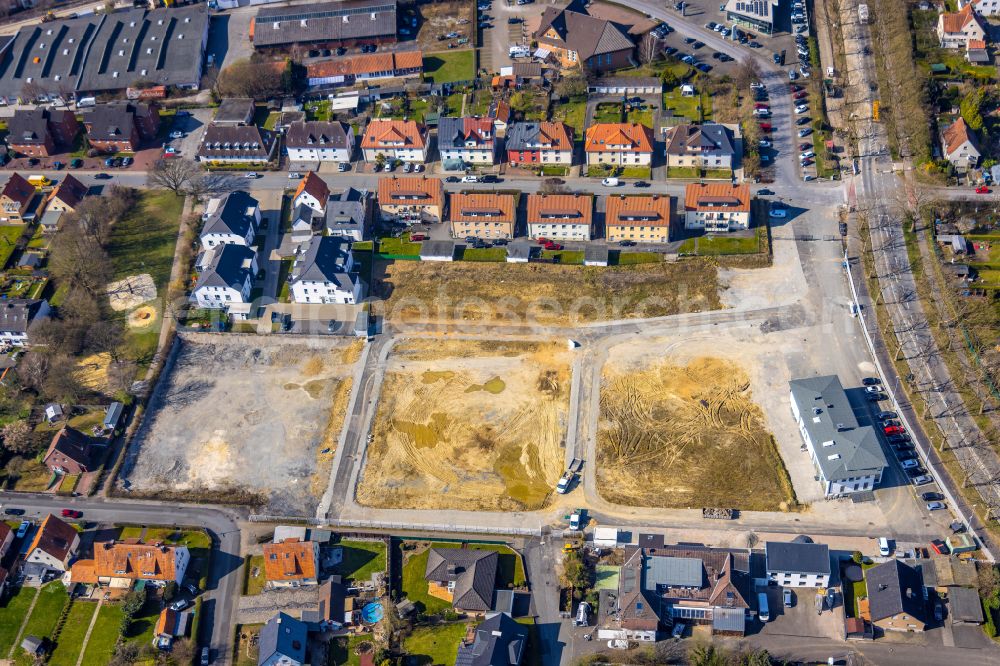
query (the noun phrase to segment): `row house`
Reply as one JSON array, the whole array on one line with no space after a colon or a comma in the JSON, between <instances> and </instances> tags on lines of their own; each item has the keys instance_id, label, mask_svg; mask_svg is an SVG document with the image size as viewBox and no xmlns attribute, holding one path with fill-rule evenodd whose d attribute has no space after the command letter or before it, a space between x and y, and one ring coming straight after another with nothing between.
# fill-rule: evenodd
<instances>
[{"instance_id":1,"label":"row house","mask_svg":"<svg viewBox=\"0 0 1000 666\"><path fill-rule=\"evenodd\" d=\"M89 188L71 174L66 174L48 197L46 204L46 211L73 212L80 205L89 192Z\"/></svg>"},{"instance_id":2,"label":"row house","mask_svg":"<svg viewBox=\"0 0 1000 666\"><path fill-rule=\"evenodd\" d=\"M425 125L409 120L396 120L379 119L370 121L367 126L361 144L365 161L371 163L377 162L380 155L385 159L393 159L404 162L423 163L427 160L428 131Z\"/></svg>"},{"instance_id":3,"label":"row house","mask_svg":"<svg viewBox=\"0 0 1000 666\"><path fill-rule=\"evenodd\" d=\"M487 119L465 117L461 118L444 117L439 119L438 132L438 149L446 168L463 169L468 165L478 166L495 164L497 156L493 122Z\"/></svg>"},{"instance_id":4,"label":"row house","mask_svg":"<svg viewBox=\"0 0 1000 666\"><path fill-rule=\"evenodd\" d=\"M210 163L231 163L264 164L274 159L278 142L274 133L260 128L254 125L221 125L213 123L207 127L197 151L196 157L198 161Z\"/></svg>"},{"instance_id":5,"label":"row house","mask_svg":"<svg viewBox=\"0 0 1000 666\"><path fill-rule=\"evenodd\" d=\"M641 196L637 195L611 195L606 198L605 228L607 241L632 241L638 243L666 243L669 239L672 201L671 197L664 195Z\"/></svg>"},{"instance_id":6,"label":"row house","mask_svg":"<svg viewBox=\"0 0 1000 666\"><path fill-rule=\"evenodd\" d=\"M452 235L456 238L509 239L514 237L516 225L516 200L513 194L479 193L455 193L450 195L449 216Z\"/></svg>"},{"instance_id":7,"label":"row house","mask_svg":"<svg viewBox=\"0 0 1000 666\"><path fill-rule=\"evenodd\" d=\"M550 165L570 166L573 162L574 132L572 128L562 122L523 122L513 124L506 133L506 142L507 158L510 164L519 166Z\"/></svg>"},{"instance_id":8,"label":"row house","mask_svg":"<svg viewBox=\"0 0 1000 666\"><path fill-rule=\"evenodd\" d=\"M446 202L442 180L435 178L428 178L424 176L403 177L379 178L378 191L378 203L381 219L386 222L399 222L408 224L435 223L443 221Z\"/></svg>"},{"instance_id":9,"label":"row house","mask_svg":"<svg viewBox=\"0 0 1000 666\"><path fill-rule=\"evenodd\" d=\"M651 129L642 125L633 123L598 123L587 128L585 140L587 166L598 166L602 165L627 167L632 166L650 166L652 162L653 144L653 134Z\"/></svg>"},{"instance_id":10,"label":"row house","mask_svg":"<svg viewBox=\"0 0 1000 666\"><path fill-rule=\"evenodd\" d=\"M306 80L309 88L325 88L343 86L351 86L360 81L366 81L391 78L407 78L421 75L423 71L423 53L419 51L385 52L362 54L306 64Z\"/></svg>"},{"instance_id":11,"label":"row house","mask_svg":"<svg viewBox=\"0 0 1000 666\"><path fill-rule=\"evenodd\" d=\"M685 229L702 230L710 233L749 229L750 225L750 190L747 184L734 185L727 183L698 183L687 185L685 193Z\"/></svg>"},{"instance_id":12,"label":"row house","mask_svg":"<svg viewBox=\"0 0 1000 666\"><path fill-rule=\"evenodd\" d=\"M8 147L20 155L32 157L48 157L57 152L57 147L67 151L73 144L80 129L80 125L73 111L38 107L34 109L17 109L14 114L8 121L8 134L6 139Z\"/></svg>"},{"instance_id":13,"label":"row house","mask_svg":"<svg viewBox=\"0 0 1000 666\"><path fill-rule=\"evenodd\" d=\"M527 222L528 236L532 238L544 238L550 240L573 241L586 241L591 239L593 231L593 196L588 194L533 194L527 196Z\"/></svg>"},{"instance_id":14,"label":"row house","mask_svg":"<svg viewBox=\"0 0 1000 666\"><path fill-rule=\"evenodd\" d=\"M90 147L103 153L132 152L138 151L143 142L155 139L159 128L159 110L155 104L135 103L115 103L98 105L83 117Z\"/></svg>"}]
</instances>

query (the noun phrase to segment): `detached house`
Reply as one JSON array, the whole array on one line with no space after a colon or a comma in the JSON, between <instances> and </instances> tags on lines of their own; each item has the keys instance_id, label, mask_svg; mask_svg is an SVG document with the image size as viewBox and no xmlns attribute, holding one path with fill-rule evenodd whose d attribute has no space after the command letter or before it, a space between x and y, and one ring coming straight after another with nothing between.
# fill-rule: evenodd
<instances>
[{"instance_id":1,"label":"detached house","mask_svg":"<svg viewBox=\"0 0 1000 666\"><path fill-rule=\"evenodd\" d=\"M71 174L66 174L50 195L46 207L46 211L72 212L79 206L88 193L89 188Z\"/></svg>"},{"instance_id":2,"label":"detached house","mask_svg":"<svg viewBox=\"0 0 1000 666\"><path fill-rule=\"evenodd\" d=\"M80 474L94 470L99 464L96 458L96 451L90 438L83 433L69 426L64 426L52 439L50 445L42 462L55 474Z\"/></svg>"},{"instance_id":3,"label":"detached house","mask_svg":"<svg viewBox=\"0 0 1000 666\"><path fill-rule=\"evenodd\" d=\"M72 146L76 137L80 130L80 125L74 113L68 110L49 109L40 107L31 110L17 109L8 122L7 146L21 155L37 157L48 157L56 152L57 147L68 148Z\"/></svg>"},{"instance_id":4,"label":"detached house","mask_svg":"<svg viewBox=\"0 0 1000 666\"><path fill-rule=\"evenodd\" d=\"M297 209L301 206L305 206L319 213L324 213L330 193L330 189L322 178L314 172L310 171L299 183L292 199L292 206Z\"/></svg>"},{"instance_id":5,"label":"detached house","mask_svg":"<svg viewBox=\"0 0 1000 666\"><path fill-rule=\"evenodd\" d=\"M703 229L707 232L725 232L750 228L750 190L747 184L734 185L727 183L694 183L687 185L685 193L685 229Z\"/></svg>"},{"instance_id":6,"label":"detached house","mask_svg":"<svg viewBox=\"0 0 1000 666\"><path fill-rule=\"evenodd\" d=\"M961 9L968 5L973 7L976 14L980 16L995 16L1000 14L1000 0L959 0L958 5Z\"/></svg>"},{"instance_id":7,"label":"detached house","mask_svg":"<svg viewBox=\"0 0 1000 666\"><path fill-rule=\"evenodd\" d=\"M574 133L573 128L561 122L522 122L513 124L508 130L506 137L506 146L508 161L513 165L572 165Z\"/></svg>"},{"instance_id":8,"label":"detached house","mask_svg":"<svg viewBox=\"0 0 1000 666\"><path fill-rule=\"evenodd\" d=\"M262 129L254 125L234 125L213 123L207 127L196 155L197 161L213 163L242 163L259 164L266 163L273 159L277 142L275 134L271 131Z\"/></svg>"},{"instance_id":9,"label":"detached house","mask_svg":"<svg viewBox=\"0 0 1000 666\"><path fill-rule=\"evenodd\" d=\"M638 243L666 243L669 239L671 212L671 197L663 195L642 196L636 195L608 195L606 199L605 223L607 240L610 242L626 240Z\"/></svg>"},{"instance_id":10,"label":"detached house","mask_svg":"<svg viewBox=\"0 0 1000 666\"><path fill-rule=\"evenodd\" d=\"M941 136L942 150L943 156L958 170L963 172L978 165L981 155L978 139L975 134L969 127L963 118L959 117L953 124L944 129Z\"/></svg>"},{"instance_id":11,"label":"detached house","mask_svg":"<svg viewBox=\"0 0 1000 666\"><path fill-rule=\"evenodd\" d=\"M155 139L159 126L159 114L157 105L141 103L116 103L98 105L83 117L90 147L104 153L127 152L135 152L140 148L141 142Z\"/></svg>"},{"instance_id":12,"label":"detached house","mask_svg":"<svg viewBox=\"0 0 1000 666\"><path fill-rule=\"evenodd\" d=\"M48 317L50 313L50 307L46 300L36 299L10 298L0 302L0 345L24 346L29 344L29 329L34 321Z\"/></svg>"},{"instance_id":13,"label":"detached house","mask_svg":"<svg viewBox=\"0 0 1000 666\"><path fill-rule=\"evenodd\" d=\"M427 158L428 131L426 126L411 120L406 121L379 119L370 121L366 128L362 141L362 148L365 161L371 163L378 161L379 154L386 159L393 159L405 162L424 163Z\"/></svg>"},{"instance_id":14,"label":"detached house","mask_svg":"<svg viewBox=\"0 0 1000 666\"><path fill-rule=\"evenodd\" d=\"M137 581L141 580L152 586L163 586L170 582L181 584L190 561L190 553L186 546L169 546L157 543L145 544L138 540L131 540L94 543L94 553L93 568L99 585L128 589Z\"/></svg>"},{"instance_id":15,"label":"detached house","mask_svg":"<svg viewBox=\"0 0 1000 666\"><path fill-rule=\"evenodd\" d=\"M430 548L424 577L428 582L428 595L451 602L454 608L465 611L484 612L492 608L499 554L495 551L471 549L452 549Z\"/></svg>"},{"instance_id":16,"label":"detached house","mask_svg":"<svg viewBox=\"0 0 1000 666\"><path fill-rule=\"evenodd\" d=\"M259 634L257 666L304 666L307 662L308 625L304 622L287 615L283 612L279 612L262 627Z\"/></svg>"},{"instance_id":17,"label":"detached house","mask_svg":"<svg viewBox=\"0 0 1000 666\"><path fill-rule=\"evenodd\" d=\"M291 122L285 136L285 144L290 162L348 162L352 160L355 142L355 136L352 128L341 122L321 122L317 121L305 122Z\"/></svg>"},{"instance_id":18,"label":"detached house","mask_svg":"<svg viewBox=\"0 0 1000 666\"><path fill-rule=\"evenodd\" d=\"M585 139L585 148L587 165L632 166L650 166L652 161L653 143L653 134L651 129L640 124L616 123L598 123L587 128Z\"/></svg>"},{"instance_id":19,"label":"detached house","mask_svg":"<svg viewBox=\"0 0 1000 666\"><path fill-rule=\"evenodd\" d=\"M552 240L590 240L592 236L593 204L593 196L588 194L533 194L527 196L527 222L528 236L532 238L544 238Z\"/></svg>"},{"instance_id":20,"label":"detached house","mask_svg":"<svg viewBox=\"0 0 1000 666\"><path fill-rule=\"evenodd\" d=\"M867 589L869 610L872 623L886 631L918 632L924 630L927 619L923 580L920 570L894 559L867 569L864 573Z\"/></svg>"},{"instance_id":21,"label":"detached house","mask_svg":"<svg viewBox=\"0 0 1000 666\"><path fill-rule=\"evenodd\" d=\"M278 543L268 543L263 545L264 570L267 587L274 589L289 587L298 587L318 584L319 556L319 543L314 541L302 541L296 538L290 538Z\"/></svg>"},{"instance_id":22,"label":"detached house","mask_svg":"<svg viewBox=\"0 0 1000 666\"><path fill-rule=\"evenodd\" d=\"M732 170L735 154L732 131L723 125L714 123L706 123L702 125L681 124L670 128L665 135L665 148L667 167Z\"/></svg>"},{"instance_id":23,"label":"detached house","mask_svg":"<svg viewBox=\"0 0 1000 666\"><path fill-rule=\"evenodd\" d=\"M50 513L43 521L25 553L25 563L22 571L26 577L42 579L48 576L65 573L70 568L70 564L77 554L81 538L75 528Z\"/></svg>"},{"instance_id":24,"label":"detached house","mask_svg":"<svg viewBox=\"0 0 1000 666\"><path fill-rule=\"evenodd\" d=\"M438 132L438 149L447 168L461 169L468 165L493 165L496 161L496 147L493 122L489 119L472 118L468 117L460 118L443 117L439 119Z\"/></svg>"},{"instance_id":25,"label":"detached house","mask_svg":"<svg viewBox=\"0 0 1000 666\"><path fill-rule=\"evenodd\" d=\"M354 264L349 242L343 238L332 236L315 236L310 241L307 250L293 265L289 281L292 301L296 303L355 304L361 300L361 284L352 272Z\"/></svg>"},{"instance_id":26,"label":"detached house","mask_svg":"<svg viewBox=\"0 0 1000 666\"><path fill-rule=\"evenodd\" d=\"M615 70L635 66L634 55L635 45L625 29L610 21L589 15L582 1L574 0L566 8L547 7L542 15L539 27L533 36L541 49L555 56L564 69L579 66L595 71Z\"/></svg>"},{"instance_id":27,"label":"detached house","mask_svg":"<svg viewBox=\"0 0 1000 666\"><path fill-rule=\"evenodd\" d=\"M445 196L442 180L438 178L414 177L396 177L378 179L378 202L380 214L383 221L392 222L401 222L409 224L420 223L436 223L442 221L445 208Z\"/></svg>"},{"instance_id":28,"label":"detached house","mask_svg":"<svg viewBox=\"0 0 1000 666\"><path fill-rule=\"evenodd\" d=\"M959 11L954 13L944 12L938 16L937 34L941 48L956 49L967 49L969 40L977 40L984 41L986 37L986 30L981 20L974 10L972 4L968 4Z\"/></svg>"},{"instance_id":29,"label":"detached house","mask_svg":"<svg viewBox=\"0 0 1000 666\"><path fill-rule=\"evenodd\" d=\"M873 490L880 481L887 462L874 429L870 426L860 426L838 378L832 375L791 380L790 385L791 409L815 468L826 497L839 497Z\"/></svg>"},{"instance_id":30,"label":"detached house","mask_svg":"<svg viewBox=\"0 0 1000 666\"><path fill-rule=\"evenodd\" d=\"M831 570L831 563L828 545L797 541L785 542L775 542L767 541L765 545L765 565L769 581L783 587L800 587L823 588L829 585Z\"/></svg>"},{"instance_id":31,"label":"detached house","mask_svg":"<svg viewBox=\"0 0 1000 666\"><path fill-rule=\"evenodd\" d=\"M13 223L24 223L28 208L34 197L36 191L34 186L17 173L13 173L0 192L0 222Z\"/></svg>"},{"instance_id":32,"label":"detached house","mask_svg":"<svg viewBox=\"0 0 1000 666\"><path fill-rule=\"evenodd\" d=\"M233 244L224 244L212 249L208 265L199 276L192 296L199 307L209 309L221 309L229 312L234 305L249 305L253 281L258 269L256 254L254 250L243 245ZM245 318L247 311L243 308L237 308L229 313L238 318Z\"/></svg>"},{"instance_id":33,"label":"detached house","mask_svg":"<svg viewBox=\"0 0 1000 666\"><path fill-rule=\"evenodd\" d=\"M336 194L332 194L327 201L325 221L327 235L334 236L360 242L367 236L372 225L373 211L372 198L369 192L363 189L349 188Z\"/></svg>"},{"instance_id":34,"label":"detached house","mask_svg":"<svg viewBox=\"0 0 1000 666\"><path fill-rule=\"evenodd\" d=\"M456 666L520 666L525 655L528 638L528 627L514 620L506 613L502 612L491 616L479 624L471 641L459 644Z\"/></svg>"},{"instance_id":35,"label":"detached house","mask_svg":"<svg viewBox=\"0 0 1000 666\"><path fill-rule=\"evenodd\" d=\"M254 242L261 218L259 202L245 191L235 191L210 200L203 215L204 223L200 237L203 249L208 250L222 244L236 244L250 247Z\"/></svg>"},{"instance_id":36,"label":"detached house","mask_svg":"<svg viewBox=\"0 0 1000 666\"><path fill-rule=\"evenodd\" d=\"M450 195L449 215L452 235L456 238L472 237L486 239L513 238L516 224L516 201L513 194L478 193L455 193Z\"/></svg>"}]
</instances>

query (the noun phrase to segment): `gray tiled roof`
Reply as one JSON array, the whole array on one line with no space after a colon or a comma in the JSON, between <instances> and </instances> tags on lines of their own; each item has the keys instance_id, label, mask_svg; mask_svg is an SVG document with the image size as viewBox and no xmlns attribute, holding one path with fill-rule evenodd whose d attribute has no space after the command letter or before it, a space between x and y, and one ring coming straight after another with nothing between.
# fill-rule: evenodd
<instances>
[{"instance_id":1,"label":"gray tiled roof","mask_svg":"<svg viewBox=\"0 0 1000 666\"><path fill-rule=\"evenodd\" d=\"M257 200L244 191L234 191L224 195L215 210L206 221L202 230L202 235L213 233L224 234L229 233L242 237L246 237L247 233L255 224L255 218L252 211L260 205Z\"/></svg>"},{"instance_id":2,"label":"gray tiled roof","mask_svg":"<svg viewBox=\"0 0 1000 666\"><path fill-rule=\"evenodd\" d=\"M799 410L800 416L814 446L818 463L826 480L833 481L870 475L878 475L886 468L887 462L875 432L870 426L859 426L851 406L838 378L832 375L791 380L790 385L791 393Z\"/></svg>"},{"instance_id":3,"label":"gray tiled roof","mask_svg":"<svg viewBox=\"0 0 1000 666\"><path fill-rule=\"evenodd\" d=\"M8 145L38 145L43 144L49 132L48 125L47 110L41 107L31 109L17 109L12 117L8 121L8 128L9 132L6 138Z\"/></svg>"},{"instance_id":4,"label":"gray tiled roof","mask_svg":"<svg viewBox=\"0 0 1000 666\"><path fill-rule=\"evenodd\" d=\"M312 121L308 122L295 122L290 125L286 134L285 143L288 148L317 148L346 149L349 145L348 132L354 131L344 123L336 121L332 122Z\"/></svg>"},{"instance_id":5,"label":"gray tiled roof","mask_svg":"<svg viewBox=\"0 0 1000 666\"><path fill-rule=\"evenodd\" d=\"M255 257L255 251L242 245L232 244L226 244L215 248L210 264L199 276L196 288L213 286L228 287L238 290L242 289L247 277L251 275L251 271L247 263Z\"/></svg>"},{"instance_id":6,"label":"gray tiled roof","mask_svg":"<svg viewBox=\"0 0 1000 666\"><path fill-rule=\"evenodd\" d=\"M734 150L730 130L721 124L711 123L700 125L681 124L671 128L668 132L665 141L667 154L686 155L694 152L701 156L709 157L714 156L733 156ZM691 152L690 148L696 149Z\"/></svg>"},{"instance_id":7,"label":"gray tiled roof","mask_svg":"<svg viewBox=\"0 0 1000 666\"><path fill-rule=\"evenodd\" d=\"M313 43L362 38L395 37L397 0L346 0L342 1L283 7L265 7L259 10L254 20L253 43L255 47L274 46L297 43Z\"/></svg>"},{"instance_id":8,"label":"gray tiled roof","mask_svg":"<svg viewBox=\"0 0 1000 666\"><path fill-rule=\"evenodd\" d=\"M768 541L765 545L766 566L768 571L809 574L818 574L829 575L831 570L829 551L828 546L824 544L788 542L774 542Z\"/></svg>"},{"instance_id":9,"label":"gray tiled roof","mask_svg":"<svg viewBox=\"0 0 1000 666\"><path fill-rule=\"evenodd\" d=\"M270 619L259 632L258 664L272 663L273 658L284 656L291 658L297 663L306 663L306 649L308 632L306 624L282 612Z\"/></svg>"},{"instance_id":10,"label":"gray tiled roof","mask_svg":"<svg viewBox=\"0 0 1000 666\"><path fill-rule=\"evenodd\" d=\"M236 124L252 122L255 110L254 100L247 98L226 98L221 101L214 117L213 122L223 124Z\"/></svg>"},{"instance_id":11,"label":"gray tiled roof","mask_svg":"<svg viewBox=\"0 0 1000 666\"><path fill-rule=\"evenodd\" d=\"M326 282L336 283L341 289L354 292L355 278L347 272L346 268L350 255L350 242L335 236L313 236L310 241L308 249L298 264L293 268L294 274L291 280L292 284L305 281Z\"/></svg>"},{"instance_id":12,"label":"gray tiled roof","mask_svg":"<svg viewBox=\"0 0 1000 666\"><path fill-rule=\"evenodd\" d=\"M878 621L900 613L904 613L921 621L925 619L923 593L923 584L920 572L898 560L894 559L869 569L865 573L870 613L873 621Z\"/></svg>"},{"instance_id":13,"label":"gray tiled roof","mask_svg":"<svg viewBox=\"0 0 1000 666\"><path fill-rule=\"evenodd\" d=\"M682 587L701 588L703 583L703 563L701 559L686 557L670 557L652 556L645 559L644 584L646 589L655 591L658 585L665 585L671 587Z\"/></svg>"},{"instance_id":14,"label":"gray tiled roof","mask_svg":"<svg viewBox=\"0 0 1000 666\"><path fill-rule=\"evenodd\" d=\"M517 666L521 663L527 643L528 634L525 626L518 623L505 613L499 613L485 620L477 626L473 644L459 646L455 666Z\"/></svg>"},{"instance_id":15,"label":"gray tiled roof","mask_svg":"<svg viewBox=\"0 0 1000 666\"><path fill-rule=\"evenodd\" d=\"M576 5L565 8L548 7L543 14L536 37L541 44L550 43L550 40L541 36L550 28L554 29L560 36L564 45L578 53L582 62L595 55L610 53L634 48L634 44L626 34L612 22L577 11L571 11Z\"/></svg>"},{"instance_id":16,"label":"gray tiled roof","mask_svg":"<svg viewBox=\"0 0 1000 666\"><path fill-rule=\"evenodd\" d=\"M336 194L332 194L327 201L326 216L326 225L332 235L338 235L343 233L356 231L364 233L369 214L372 199L367 191L349 188L344 191Z\"/></svg>"},{"instance_id":17,"label":"gray tiled roof","mask_svg":"<svg viewBox=\"0 0 1000 666\"><path fill-rule=\"evenodd\" d=\"M455 582L453 597L453 607L465 610L489 610L492 604L493 591L495 587L498 562L498 552L472 549L430 548L425 575L426 579L442 583Z\"/></svg>"},{"instance_id":18,"label":"gray tiled roof","mask_svg":"<svg viewBox=\"0 0 1000 666\"><path fill-rule=\"evenodd\" d=\"M0 331L12 333L25 333L31 322L37 314L43 302L42 300L32 299L15 298L0 300Z\"/></svg>"},{"instance_id":19,"label":"gray tiled roof","mask_svg":"<svg viewBox=\"0 0 1000 666\"><path fill-rule=\"evenodd\" d=\"M96 106L84 115L84 121L89 129L88 138L92 140L103 141L121 141L130 139L135 125L135 118L132 105L123 103L115 104L101 104Z\"/></svg>"}]
</instances>

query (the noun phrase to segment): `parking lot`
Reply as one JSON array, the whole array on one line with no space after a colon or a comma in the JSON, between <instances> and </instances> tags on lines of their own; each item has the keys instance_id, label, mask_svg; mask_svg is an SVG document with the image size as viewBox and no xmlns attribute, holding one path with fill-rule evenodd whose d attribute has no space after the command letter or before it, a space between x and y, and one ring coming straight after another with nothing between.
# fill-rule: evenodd
<instances>
[{"instance_id":1,"label":"parking lot","mask_svg":"<svg viewBox=\"0 0 1000 666\"><path fill-rule=\"evenodd\" d=\"M768 623L757 623L760 633L770 635L788 635L836 640L841 640L843 636L843 596L837 592L834 610L825 610L821 613L816 613L815 600L816 588L792 588L792 607L783 606L783 588L775 585L756 590L767 594L770 618ZM752 604L756 605L756 595Z\"/></svg>"},{"instance_id":2,"label":"parking lot","mask_svg":"<svg viewBox=\"0 0 1000 666\"><path fill-rule=\"evenodd\" d=\"M491 1L487 0L479 0L479 14L481 19L486 18L480 33L480 67L492 74L498 74L501 68L510 66L512 61L509 55L509 47L515 45L530 45L532 29L538 25L540 15L544 7L532 3L523 5L509 4L504 0Z\"/></svg>"},{"instance_id":3,"label":"parking lot","mask_svg":"<svg viewBox=\"0 0 1000 666\"><path fill-rule=\"evenodd\" d=\"M179 111L167 128L167 132L163 147L172 149L175 155L193 159L196 153L206 126L210 123L214 109L197 109L189 111Z\"/></svg>"}]
</instances>

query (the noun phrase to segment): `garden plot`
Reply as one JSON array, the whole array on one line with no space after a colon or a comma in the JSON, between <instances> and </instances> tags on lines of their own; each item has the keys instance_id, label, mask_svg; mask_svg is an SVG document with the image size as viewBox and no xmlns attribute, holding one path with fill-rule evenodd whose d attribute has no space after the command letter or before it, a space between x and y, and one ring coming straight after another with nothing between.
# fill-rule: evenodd
<instances>
[{"instance_id":1,"label":"garden plot","mask_svg":"<svg viewBox=\"0 0 1000 666\"><path fill-rule=\"evenodd\" d=\"M386 508L492 510L536 510L546 505L563 468L570 379L569 352L557 343L522 343L406 341L395 347L384 379L363 474L357 490L357 501L363 505Z\"/></svg>"},{"instance_id":2,"label":"garden plot","mask_svg":"<svg viewBox=\"0 0 1000 666\"><path fill-rule=\"evenodd\" d=\"M314 338L300 343L289 339L233 338L194 334L182 338L175 362L153 397L146 419L130 446L120 483L134 495L176 496L180 499L220 499L265 505L267 512L288 515L311 515L327 484L330 465L343 422L358 342Z\"/></svg>"}]
</instances>

